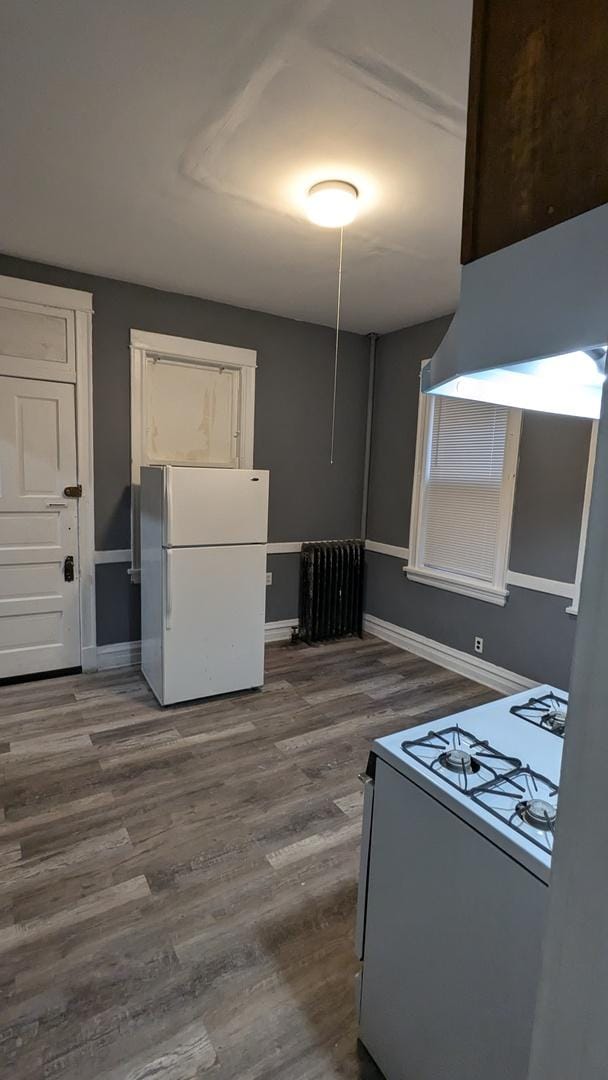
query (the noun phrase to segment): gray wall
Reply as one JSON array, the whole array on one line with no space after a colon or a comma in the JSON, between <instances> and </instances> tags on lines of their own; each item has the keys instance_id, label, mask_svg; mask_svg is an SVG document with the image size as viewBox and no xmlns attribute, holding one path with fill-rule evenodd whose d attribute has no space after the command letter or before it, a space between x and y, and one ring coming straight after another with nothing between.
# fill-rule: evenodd
<instances>
[{"instance_id":1,"label":"gray wall","mask_svg":"<svg viewBox=\"0 0 608 1080\"><path fill-rule=\"evenodd\" d=\"M343 538L359 535L368 374L368 342L364 336L344 333L341 338L335 465L329 465L330 414L333 371L333 331L329 328L0 255L0 274L84 290L93 293L93 376L96 550L123 549L130 547L130 375L129 334L133 328L257 349L256 404L254 466L270 469L269 540L274 541ZM97 567L98 644L138 638L139 589L129 583L126 565ZM297 612L298 555L271 556L273 586L268 589L268 619L289 618Z\"/></svg>"},{"instance_id":2,"label":"gray wall","mask_svg":"<svg viewBox=\"0 0 608 1080\"><path fill-rule=\"evenodd\" d=\"M368 559L366 611L376 616L472 654L474 635L484 637L484 659L529 677L567 687L576 621L565 612L568 600L512 586L505 608L408 581L401 569L402 559L370 553ZM520 573L569 582L574 581L591 426L589 421L527 411L523 421L513 519L510 569ZM414 466L420 362L433 353L449 324L449 317L386 335L378 342L373 423L368 537L374 540L408 548L411 497Z\"/></svg>"},{"instance_id":3,"label":"gray wall","mask_svg":"<svg viewBox=\"0 0 608 1080\"><path fill-rule=\"evenodd\" d=\"M589 420L531 412L524 413L520 445L520 454L512 528L510 568L514 571L566 582L573 582L576 568L591 429Z\"/></svg>"},{"instance_id":4,"label":"gray wall","mask_svg":"<svg viewBox=\"0 0 608 1080\"><path fill-rule=\"evenodd\" d=\"M93 368L96 550L129 548L130 398L129 332L134 328L254 348L258 353L255 435L255 466L271 470L269 537L271 541L342 538L359 535L368 374L368 341L359 335L343 334L338 395L336 464L329 465L329 432L334 337L331 329L199 299L1 256L0 273L93 292ZM406 580L399 559L370 553L368 561L366 608L370 613L469 652L476 634L485 637L484 658L528 676L566 685L576 619L565 614L566 600L514 587L504 609ZM511 570L564 581L574 580L590 431L589 421L527 413L523 423L512 535ZM377 350L368 523L368 538L407 548L415 449L420 361L433 353L451 321L447 317L380 337ZM97 566L98 643L105 644L139 638L139 589L129 583L126 563ZM268 556L274 582L267 593L267 620L290 619L297 613L299 560L297 553Z\"/></svg>"},{"instance_id":5,"label":"gray wall","mask_svg":"<svg viewBox=\"0 0 608 1080\"><path fill-rule=\"evenodd\" d=\"M409 545L409 525L417 425L420 363L432 355L448 328L452 316L448 316L383 336L377 341L372 438L372 453L369 492L367 533L370 539L404 547Z\"/></svg>"}]
</instances>

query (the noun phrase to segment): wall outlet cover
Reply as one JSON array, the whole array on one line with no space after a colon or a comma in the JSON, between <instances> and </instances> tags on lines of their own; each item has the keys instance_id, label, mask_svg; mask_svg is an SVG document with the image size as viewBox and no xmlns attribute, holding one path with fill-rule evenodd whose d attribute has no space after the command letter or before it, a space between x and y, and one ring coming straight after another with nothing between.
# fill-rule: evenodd
<instances>
[{"instance_id":1,"label":"wall outlet cover","mask_svg":"<svg viewBox=\"0 0 608 1080\"><path fill-rule=\"evenodd\" d=\"M481 636L476 636L474 639L474 651L479 654L483 654L484 640Z\"/></svg>"}]
</instances>

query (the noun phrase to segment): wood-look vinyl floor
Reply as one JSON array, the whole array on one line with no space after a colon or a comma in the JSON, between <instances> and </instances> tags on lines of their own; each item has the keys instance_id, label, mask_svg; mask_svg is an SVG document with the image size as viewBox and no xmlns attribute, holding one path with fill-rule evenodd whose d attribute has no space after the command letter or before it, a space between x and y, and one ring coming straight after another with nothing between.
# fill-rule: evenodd
<instances>
[{"instance_id":1,"label":"wood-look vinyl floor","mask_svg":"<svg viewBox=\"0 0 608 1080\"><path fill-rule=\"evenodd\" d=\"M137 672L126 670L0 687L0 987L2 995L0 1075L16 1080L169 1080L324 1080L377 1077L377 1072L356 1043L353 936L361 810L360 773L372 738L494 698L490 691L374 638L315 647L274 645L267 649L267 681L263 690L162 710Z\"/></svg>"}]
</instances>

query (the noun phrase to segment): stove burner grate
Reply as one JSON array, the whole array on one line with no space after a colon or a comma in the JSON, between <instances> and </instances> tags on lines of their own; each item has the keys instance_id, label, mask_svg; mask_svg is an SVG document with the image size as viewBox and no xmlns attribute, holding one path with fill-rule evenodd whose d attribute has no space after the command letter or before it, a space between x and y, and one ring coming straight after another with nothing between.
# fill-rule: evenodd
<instances>
[{"instance_id":1,"label":"stove burner grate","mask_svg":"<svg viewBox=\"0 0 608 1080\"><path fill-rule=\"evenodd\" d=\"M515 705L510 708L511 713L543 729L563 738L567 719L568 703L566 699L551 692L538 698L533 697L523 704Z\"/></svg>"},{"instance_id":2,"label":"stove burner grate","mask_svg":"<svg viewBox=\"0 0 608 1080\"><path fill-rule=\"evenodd\" d=\"M553 847L553 836L557 813L558 788L554 783L528 766L514 771L484 785L471 792L472 799L534 844L550 854Z\"/></svg>"},{"instance_id":3,"label":"stove burner grate","mask_svg":"<svg viewBox=\"0 0 608 1080\"><path fill-rule=\"evenodd\" d=\"M456 725L438 731L432 730L419 739L403 741L401 745L403 751L452 786L464 793L468 793L477 787L521 767L521 760L504 756L487 741L478 739L472 734Z\"/></svg>"}]
</instances>

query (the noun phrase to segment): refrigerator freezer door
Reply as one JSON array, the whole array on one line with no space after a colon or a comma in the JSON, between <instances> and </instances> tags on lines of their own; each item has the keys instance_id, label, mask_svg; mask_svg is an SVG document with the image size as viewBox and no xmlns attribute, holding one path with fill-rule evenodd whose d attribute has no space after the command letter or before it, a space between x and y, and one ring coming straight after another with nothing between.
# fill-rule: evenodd
<instances>
[{"instance_id":1,"label":"refrigerator freezer door","mask_svg":"<svg viewBox=\"0 0 608 1080\"><path fill-rule=\"evenodd\" d=\"M261 470L246 470L166 466L166 520L165 545L174 547L266 543L267 537L268 493L268 472Z\"/></svg>"},{"instance_id":2,"label":"refrigerator freezer door","mask_svg":"<svg viewBox=\"0 0 608 1080\"><path fill-rule=\"evenodd\" d=\"M167 704L259 686L263 684L266 554L264 545L238 545L172 549L166 552L165 569L164 658L163 704Z\"/></svg>"}]
</instances>

